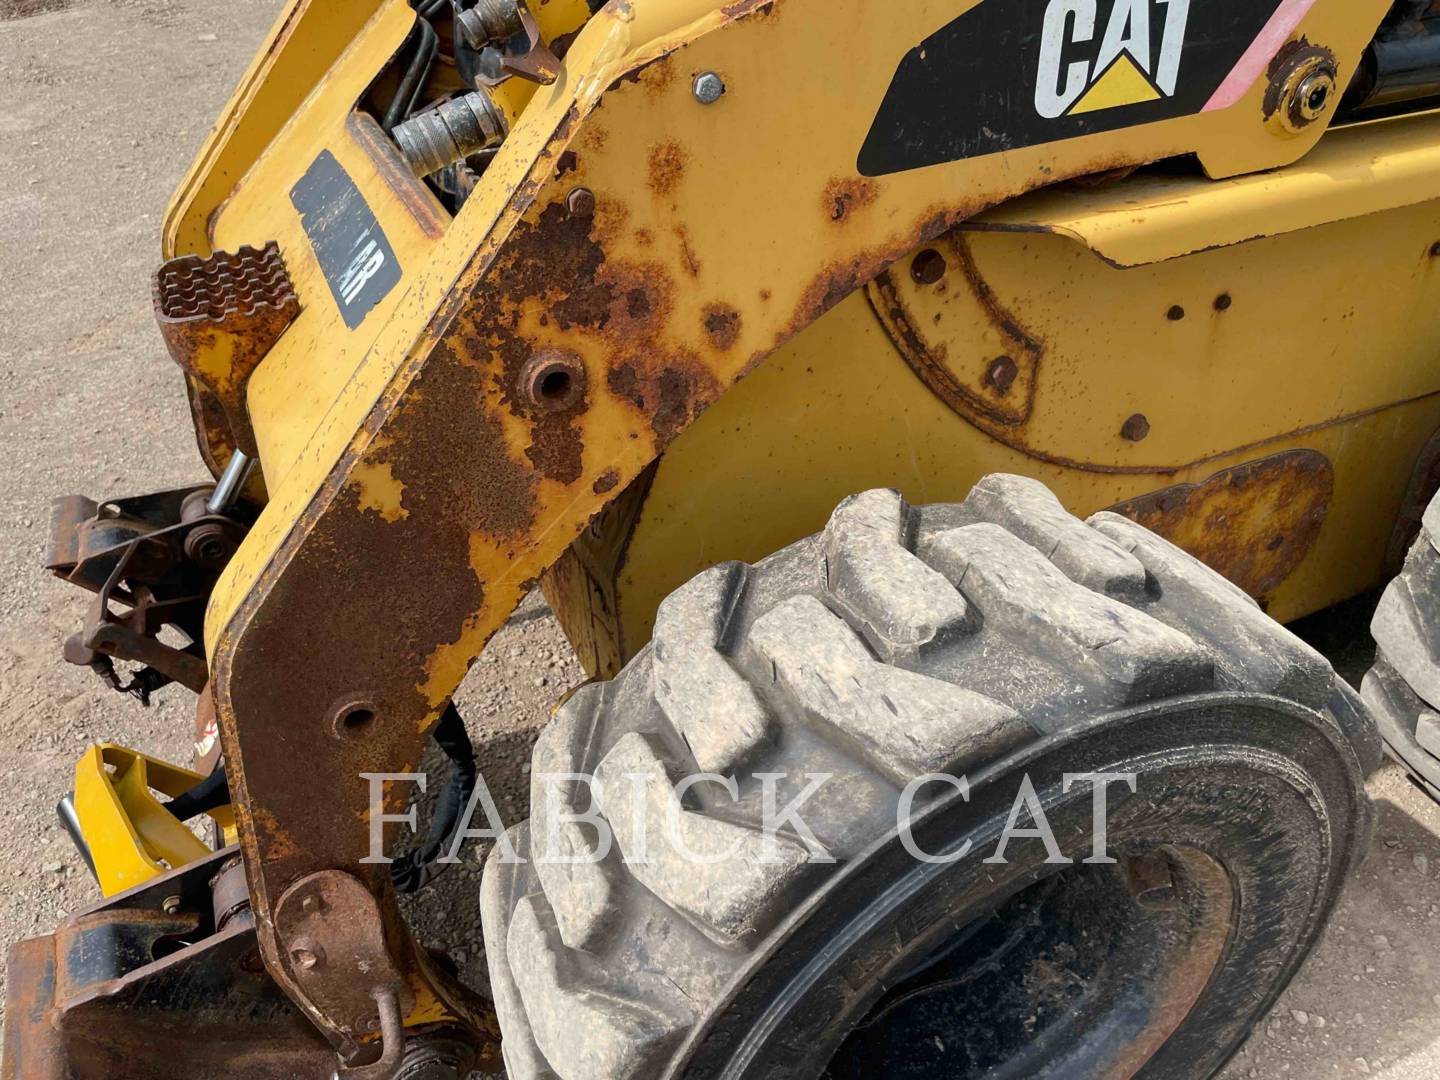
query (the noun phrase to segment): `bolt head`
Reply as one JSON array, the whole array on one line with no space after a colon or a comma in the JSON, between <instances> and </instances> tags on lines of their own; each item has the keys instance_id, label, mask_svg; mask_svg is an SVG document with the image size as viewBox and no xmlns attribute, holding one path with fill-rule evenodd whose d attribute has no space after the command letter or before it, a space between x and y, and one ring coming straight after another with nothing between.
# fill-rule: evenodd
<instances>
[{"instance_id":1,"label":"bolt head","mask_svg":"<svg viewBox=\"0 0 1440 1080\"><path fill-rule=\"evenodd\" d=\"M171 895L164 898L162 902L162 911L167 915L172 916L176 915L180 912L182 905L182 900L180 896L176 895Z\"/></svg>"},{"instance_id":2,"label":"bolt head","mask_svg":"<svg viewBox=\"0 0 1440 1080\"><path fill-rule=\"evenodd\" d=\"M1122 426L1120 434L1123 439L1133 442L1139 442L1144 440L1150 432L1150 423L1145 415L1137 413L1129 417Z\"/></svg>"},{"instance_id":3,"label":"bolt head","mask_svg":"<svg viewBox=\"0 0 1440 1080\"><path fill-rule=\"evenodd\" d=\"M579 187L570 192L567 199L567 210L574 217L592 217L596 208L596 199L594 193L587 188Z\"/></svg>"},{"instance_id":4,"label":"bolt head","mask_svg":"<svg viewBox=\"0 0 1440 1080\"><path fill-rule=\"evenodd\" d=\"M912 262L910 270L912 278L917 284L926 285L936 284L942 280L947 272L947 264L943 254L932 248L927 248L916 255Z\"/></svg>"},{"instance_id":5,"label":"bolt head","mask_svg":"<svg viewBox=\"0 0 1440 1080\"><path fill-rule=\"evenodd\" d=\"M293 950L290 955L294 964L301 970L313 970L321 964L321 956L318 950L314 949L301 947Z\"/></svg>"},{"instance_id":6,"label":"bolt head","mask_svg":"<svg viewBox=\"0 0 1440 1080\"><path fill-rule=\"evenodd\" d=\"M986 380L995 391L1002 396L1006 394L1018 375L1018 366L1010 356L1000 356L991 362L987 369Z\"/></svg>"},{"instance_id":7,"label":"bolt head","mask_svg":"<svg viewBox=\"0 0 1440 1080\"><path fill-rule=\"evenodd\" d=\"M1335 73L1327 67L1322 67L1303 78L1297 87L1294 104L1294 115L1298 123L1307 125L1322 117L1336 89Z\"/></svg>"},{"instance_id":8,"label":"bolt head","mask_svg":"<svg viewBox=\"0 0 1440 1080\"><path fill-rule=\"evenodd\" d=\"M716 72L705 72L695 77L693 84L693 93L696 100L702 104L714 104L726 93L726 86L722 78Z\"/></svg>"},{"instance_id":9,"label":"bolt head","mask_svg":"<svg viewBox=\"0 0 1440 1080\"><path fill-rule=\"evenodd\" d=\"M1271 86L1267 94L1267 114L1273 111L1281 127L1295 135L1323 118L1333 107L1339 95L1338 72L1333 60L1321 50L1303 50L1278 69L1271 79Z\"/></svg>"}]
</instances>

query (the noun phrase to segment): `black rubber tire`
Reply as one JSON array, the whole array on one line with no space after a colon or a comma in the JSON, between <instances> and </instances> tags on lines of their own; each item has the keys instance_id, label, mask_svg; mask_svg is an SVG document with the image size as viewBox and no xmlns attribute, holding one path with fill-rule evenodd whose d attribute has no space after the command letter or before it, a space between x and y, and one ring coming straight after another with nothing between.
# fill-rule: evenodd
<instances>
[{"instance_id":1,"label":"black rubber tire","mask_svg":"<svg viewBox=\"0 0 1440 1080\"><path fill-rule=\"evenodd\" d=\"M957 1061L945 1046L886 1064L891 1075L1123 1075L1141 1068L1133 1047L1145 1044L1146 1076L1208 1077L1231 1055L1300 965L1369 834L1363 768L1378 746L1371 720L1321 656L1266 616L1242 591L1156 535L1113 513L1078 521L1036 480L995 474L958 504L911 508L894 491L867 491L840 504L825 531L752 566L725 563L699 575L661 604L652 641L614 680L577 691L541 736L532 759L532 818L507 834L520 864L493 851L482 886L485 945L511 1078L813 1077L869 1059L848 1034L893 982L944 934L1066 891L1114 889L1109 869L1078 865L1090 851L1091 794L1061 789L1064 772L1138 771L1137 793L1111 787L1110 837L1132 889L1114 909L1145 913L1132 868L1161 851L1177 900L1163 918L1202 920L1201 864L1224 868L1225 932L1193 933L1215 950L1175 1013L1174 971L1125 972L1084 1008L1073 995L1046 1013L1044 1038L1029 1039L1035 1016ZM908 780L941 771L969 777L969 801L946 785L928 790L910 820L922 851L997 838L1027 775L1071 868L1049 863L1040 840L1013 841L1005 867L967 857L937 868L911 860L896 835L898 796ZM814 864L793 832L767 850L758 828L763 775L773 776L782 806L816 773L831 776L804 805L804 820L837 863ZM652 823L673 806L672 782L698 772L734 778L738 801L707 783L688 790L681 817L687 848L739 851L717 866L696 865L653 837ZM563 816L590 807L583 785L571 782L547 798L544 776L595 773L596 807L617 841L601 863L560 864L552 856L591 852L598 833ZM1133 984L1161 988L1126 1005L1138 1028L1111 1041L1081 1038L1074 1019ZM645 823L653 838L646 864L625 861Z\"/></svg>"},{"instance_id":2,"label":"black rubber tire","mask_svg":"<svg viewBox=\"0 0 1440 1080\"><path fill-rule=\"evenodd\" d=\"M1372 633L1377 644L1377 661L1363 681L1361 695L1374 715L1388 754L1402 764L1414 779L1434 797L1440 800L1440 550L1436 550L1440 529L1440 495L1435 496L1425 512L1420 533L1409 551L1401 572L1384 591L1372 621Z\"/></svg>"}]
</instances>

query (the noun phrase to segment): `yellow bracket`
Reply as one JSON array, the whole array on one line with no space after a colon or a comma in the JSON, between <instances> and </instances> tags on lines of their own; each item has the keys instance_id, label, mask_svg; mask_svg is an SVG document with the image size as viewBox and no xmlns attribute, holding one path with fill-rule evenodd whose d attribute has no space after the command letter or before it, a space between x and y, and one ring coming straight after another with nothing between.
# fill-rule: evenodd
<instances>
[{"instance_id":1,"label":"yellow bracket","mask_svg":"<svg viewBox=\"0 0 1440 1080\"><path fill-rule=\"evenodd\" d=\"M82 833L91 853L102 894L109 897L211 853L211 849L163 806L155 792L174 799L202 781L202 775L115 744L93 744L76 765L74 801ZM227 843L233 842L234 826L231 808L225 807L207 813L224 831Z\"/></svg>"}]
</instances>

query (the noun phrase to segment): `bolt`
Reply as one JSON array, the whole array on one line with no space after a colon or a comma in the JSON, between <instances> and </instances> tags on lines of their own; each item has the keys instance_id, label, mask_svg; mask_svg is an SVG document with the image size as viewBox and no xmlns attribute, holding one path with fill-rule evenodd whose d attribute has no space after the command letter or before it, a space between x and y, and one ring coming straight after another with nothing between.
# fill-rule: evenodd
<instances>
[{"instance_id":1,"label":"bolt","mask_svg":"<svg viewBox=\"0 0 1440 1080\"><path fill-rule=\"evenodd\" d=\"M290 956L295 965L303 970L312 970L321 965L323 954L318 948L299 947L291 951Z\"/></svg>"},{"instance_id":2,"label":"bolt","mask_svg":"<svg viewBox=\"0 0 1440 1080\"><path fill-rule=\"evenodd\" d=\"M947 271L946 261L941 253L934 249L925 249L915 256L910 269L912 279L919 284L926 285L936 284L943 278Z\"/></svg>"},{"instance_id":3,"label":"bolt","mask_svg":"<svg viewBox=\"0 0 1440 1080\"><path fill-rule=\"evenodd\" d=\"M1147 418L1142 414L1137 413L1129 417L1122 426L1120 433L1121 437L1127 441L1138 442L1146 438L1150 431L1150 424Z\"/></svg>"},{"instance_id":4,"label":"bolt","mask_svg":"<svg viewBox=\"0 0 1440 1080\"><path fill-rule=\"evenodd\" d=\"M1152 910L1162 910L1173 908L1177 901L1175 882L1169 860L1161 853L1157 851L1124 858L1122 864L1128 890L1140 906Z\"/></svg>"},{"instance_id":5,"label":"bolt","mask_svg":"<svg viewBox=\"0 0 1440 1080\"><path fill-rule=\"evenodd\" d=\"M1228 310L1231 306L1233 301L1231 296L1228 292L1219 294L1214 301L1214 309L1217 311L1223 311Z\"/></svg>"},{"instance_id":6,"label":"bolt","mask_svg":"<svg viewBox=\"0 0 1440 1080\"><path fill-rule=\"evenodd\" d=\"M167 915L172 916L176 915L180 912L182 904L182 898L177 895L171 895L164 898L161 906L163 912Z\"/></svg>"},{"instance_id":7,"label":"bolt","mask_svg":"<svg viewBox=\"0 0 1440 1080\"><path fill-rule=\"evenodd\" d=\"M725 93L727 88L722 78L716 73L712 71L702 73L695 77L692 88L695 99L702 104L709 105L718 101Z\"/></svg>"},{"instance_id":8,"label":"bolt","mask_svg":"<svg viewBox=\"0 0 1440 1080\"><path fill-rule=\"evenodd\" d=\"M1325 50L1302 48L1293 52L1290 58L1274 69L1266 99L1267 115L1276 115L1281 127L1293 133L1298 133L1322 118L1338 94L1338 72L1334 61Z\"/></svg>"},{"instance_id":9,"label":"bolt","mask_svg":"<svg viewBox=\"0 0 1440 1080\"><path fill-rule=\"evenodd\" d=\"M1335 71L1327 66L1323 66L1304 77L1297 86L1290 110L1292 119L1299 126L1308 125L1322 116L1336 88Z\"/></svg>"},{"instance_id":10,"label":"bolt","mask_svg":"<svg viewBox=\"0 0 1440 1080\"><path fill-rule=\"evenodd\" d=\"M1002 396L1006 394L1013 383L1018 373L1018 367L1012 358L1002 355L991 362L986 373L986 381Z\"/></svg>"},{"instance_id":11,"label":"bolt","mask_svg":"<svg viewBox=\"0 0 1440 1080\"><path fill-rule=\"evenodd\" d=\"M577 187L570 192L567 199L567 207L571 216L578 217L590 217L594 214L596 207L596 199L594 193L587 188Z\"/></svg>"},{"instance_id":12,"label":"bolt","mask_svg":"<svg viewBox=\"0 0 1440 1080\"><path fill-rule=\"evenodd\" d=\"M1186 313L1184 308L1178 304L1170 307L1167 313L1167 318L1171 321L1179 321L1184 319Z\"/></svg>"}]
</instances>

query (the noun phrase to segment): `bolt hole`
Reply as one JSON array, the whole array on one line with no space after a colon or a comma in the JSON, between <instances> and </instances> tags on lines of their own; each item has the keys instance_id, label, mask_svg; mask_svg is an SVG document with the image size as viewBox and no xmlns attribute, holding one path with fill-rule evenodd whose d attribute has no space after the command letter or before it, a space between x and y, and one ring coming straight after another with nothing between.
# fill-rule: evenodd
<instances>
[{"instance_id":1,"label":"bolt hole","mask_svg":"<svg viewBox=\"0 0 1440 1080\"><path fill-rule=\"evenodd\" d=\"M521 373L522 394L530 405L546 412L563 412L581 404L585 393L585 371L578 356L556 350L549 350L534 357L527 363Z\"/></svg>"},{"instance_id":2,"label":"bolt hole","mask_svg":"<svg viewBox=\"0 0 1440 1080\"><path fill-rule=\"evenodd\" d=\"M1216 298L1214 302L1214 307L1216 311L1227 311L1231 306L1233 301L1230 293L1221 293Z\"/></svg>"},{"instance_id":3,"label":"bolt hole","mask_svg":"<svg viewBox=\"0 0 1440 1080\"><path fill-rule=\"evenodd\" d=\"M553 370L544 374L539 382L538 389L540 395L544 398L551 400L563 399L568 396L571 386L571 378L567 371L560 370Z\"/></svg>"},{"instance_id":4,"label":"bolt hole","mask_svg":"<svg viewBox=\"0 0 1440 1080\"><path fill-rule=\"evenodd\" d=\"M1328 87L1322 85L1312 89L1307 99L1307 104L1310 111L1317 114L1323 110L1328 100L1329 92Z\"/></svg>"},{"instance_id":5,"label":"bolt hole","mask_svg":"<svg viewBox=\"0 0 1440 1080\"><path fill-rule=\"evenodd\" d=\"M367 705L356 705L344 709L337 715L334 726L336 733L348 737L363 734L376 722L376 712Z\"/></svg>"},{"instance_id":6,"label":"bolt hole","mask_svg":"<svg viewBox=\"0 0 1440 1080\"><path fill-rule=\"evenodd\" d=\"M1171 321L1179 321L1184 319L1186 314L1185 310L1182 306L1177 304L1170 307L1167 313L1167 318Z\"/></svg>"},{"instance_id":7,"label":"bolt hole","mask_svg":"<svg viewBox=\"0 0 1440 1080\"><path fill-rule=\"evenodd\" d=\"M367 727L374 721L375 717L374 711L367 708L357 708L348 711L342 715L341 722L345 729L353 731Z\"/></svg>"}]
</instances>

